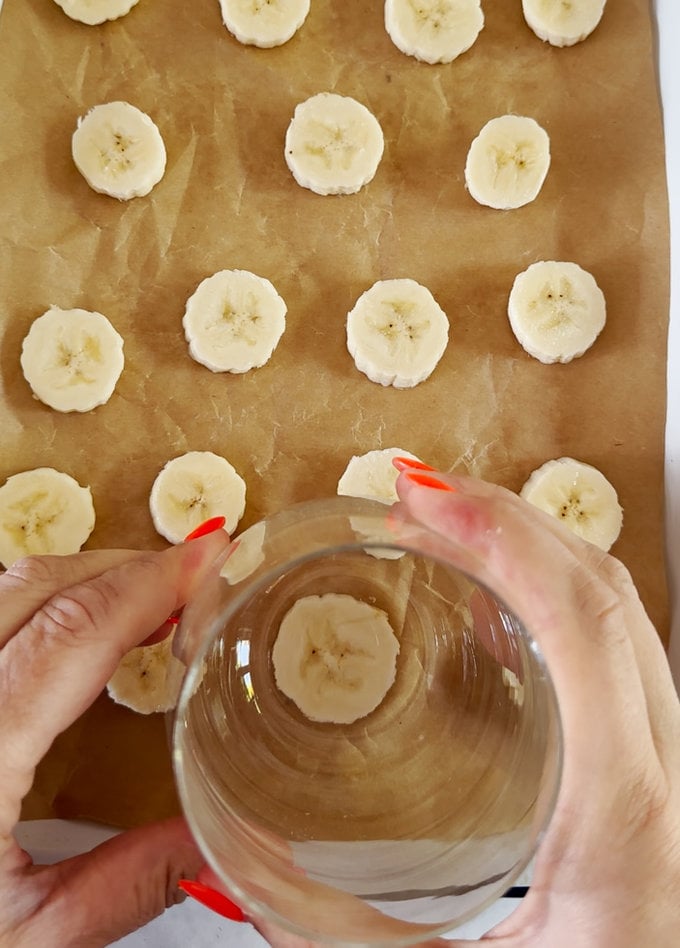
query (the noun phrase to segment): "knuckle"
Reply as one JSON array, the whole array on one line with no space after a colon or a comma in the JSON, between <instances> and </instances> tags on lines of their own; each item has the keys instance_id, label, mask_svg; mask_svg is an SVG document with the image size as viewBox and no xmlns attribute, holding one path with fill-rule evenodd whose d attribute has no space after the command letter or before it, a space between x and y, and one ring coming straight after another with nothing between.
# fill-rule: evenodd
<instances>
[{"instance_id":1,"label":"knuckle","mask_svg":"<svg viewBox=\"0 0 680 948\"><path fill-rule=\"evenodd\" d=\"M612 588L620 594L625 594L632 595L635 591L634 584L630 573L621 561L605 553L600 566L603 575Z\"/></svg>"},{"instance_id":2,"label":"knuckle","mask_svg":"<svg viewBox=\"0 0 680 948\"><path fill-rule=\"evenodd\" d=\"M628 636L626 623L623 614L624 604L619 592L602 579L599 575L579 562L575 562L572 567L570 579L576 608L579 614L588 618L588 625L591 641L607 648L617 649L627 640Z\"/></svg>"},{"instance_id":3,"label":"knuckle","mask_svg":"<svg viewBox=\"0 0 680 948\"><path fill-rule=\"evenodd\" d=\"M641 771L632 771L621 787L622 822L626 829L629 837L634 837L647 832L658 823L663 821L669 806L671 793L669 784L661 771L645 769Z\"/></svg>"},{"instance_id":4,"label":"knuckle","mask_svg":"<svg viewBox=\"0 0 680 948\"><path fill-rule=\"evenodd\" d=\"M50 585L54 582L60 557L51 556L29 555L18 560L8 568L2 577L2 585L8 592L10 588L16 590L42 588Z\"/></svg>"},{"instance_id":5,"label":"knuckle","mask_svg":"<svg viewBox=\"0 0 680 948\"><path fill-rule=\"evenodd\" d=\"M110 584L101 578L90 583L77 585L54 595L36 612L31 624L39 629L43 636L53 641L57 639L67 644L75 644L94 637L103 620L110 615L115 607L116 593Z\"/></svg>"},{"instance_id":6,"label":"knuckle","mask_svg":"<svg viewBox=\"0 0 680 948\"><path fill-rule=\"evenodd\" d=\"M163 580L162 570L157 557L150 553L145 553L114 571L106 572L88 581L75 584L52 595L35 614L30 624L44 639L57 640L67 645L77 645L96 638L111 620L126 607L127 593L133 572L137 573L137 585L143 588L156 589Z\"/></svg>"}]
</instances>

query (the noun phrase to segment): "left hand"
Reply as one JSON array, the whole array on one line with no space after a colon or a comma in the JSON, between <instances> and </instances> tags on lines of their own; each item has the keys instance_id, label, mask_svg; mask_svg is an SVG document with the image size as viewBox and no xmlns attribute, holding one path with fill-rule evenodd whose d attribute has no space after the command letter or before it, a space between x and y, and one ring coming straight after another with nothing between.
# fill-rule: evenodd
<instances>
[{"instance_id":1,"label":"left hand","mask_svg":"<svg viewBox=\"0 0 680 948\"><path fill-rule=\"evenodd\" d=\"M223 530L157 554L126 551L96 551L61 557L31 557L20 561L0 577L0 943L5 948L101 948L152 919L181 897L176 881L183 876L193 877L204 863L182 819L172 819L121 834L90 852L51 866L35 866L11 835L20 815L21 801L31 786L36 766L58 734L74 722L99 695L124 654L147 638L193 595L229 540Z\"/></svg>"}]
</instances>

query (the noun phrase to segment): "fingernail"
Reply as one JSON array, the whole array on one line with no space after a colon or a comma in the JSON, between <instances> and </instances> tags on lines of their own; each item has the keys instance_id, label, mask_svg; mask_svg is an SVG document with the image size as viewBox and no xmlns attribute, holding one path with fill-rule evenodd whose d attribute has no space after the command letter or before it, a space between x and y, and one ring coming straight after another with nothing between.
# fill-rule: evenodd
<instances>
[{"instance_id":1,"label":"fingernail","mask_svg":"<svg viewBox=\"0 0 680 948\"><path fill-rule=\"evenodd\" d=\"M237 922L242 922L247 919L241 909L227 897L220 892L196 881L181 879L178 883L179 888L194 899L224 917Z\"/></svg>"},{"instance_id":2,"label":"fingernail","mask_svg":"<svg viewBox=\"0 0 680 948\"><path fill-rule=\"evenodd\" d=\"M182 616L175 614L171 614L166 620L166 622L175 625L179 624L181 617Z\"/></svg>"},{"instance_id":3,"label":"fingernail","mask_svg":"<svg viewBox=\"0 0 680 948\"><path fill-rule=\"evenodd\" d=\"M198 526L193 530L184 538L184 542L200 538L225 527L226 519L224 516L217 516L207 520Z\"/></svg>"},{"instance_id":4,"label":"fingernail","mask_svg":"<svg viewBox=\"0 0 680 948\"><path fill-rule=\"evenodd\" d=\"M393 465L400 471L410 468L425 471L435 472L436 469L418 460L400 456L396 456L392 461Z\"/></svg>"},{"instance_id":5,"label":"fingernail","mask_svg":"<svg viewBox=\"0 0 680 948\"><path fill-rule=\"evenodd\" d=\"M426 474L415 472L407 472L404 476L410 481L419 486L423 486L450 492L456 492L457 489Z\"/></svg>"}]
</instances>

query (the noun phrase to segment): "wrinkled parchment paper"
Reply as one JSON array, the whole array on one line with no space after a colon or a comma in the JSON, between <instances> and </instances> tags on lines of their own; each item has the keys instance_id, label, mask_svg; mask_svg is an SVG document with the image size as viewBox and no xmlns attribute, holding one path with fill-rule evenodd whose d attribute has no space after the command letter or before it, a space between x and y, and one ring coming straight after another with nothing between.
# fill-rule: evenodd
<instances>
[{"instance_id":1,"label":"wrinkled parchment paper","mask_svg":"<svg viewBox=\"0 0 680 948\"><path fill-rule=\"evenodd\" d=\"M610 2L595 34L575 48L559 50L540 42L524 24L519 0L483 0L487 24L473 48L450 65L430 66L400 54L384 31L379 0L316 0L301 31L284 47L262 50L240 46L222 26L217 0L141 0L127 17L95 28L74 23L50 0L6 0L0 22L0 241L2 450L0 477L44 464L62 469L93 488L98 523L87 547L164 547L148 516L148 494L155 475L168 459L189 450L212 450L227 457L248 482L247 508L241 527L297 500L332 494L350 455L397 445L444 469L466 471L519 490L532 469L550 458L569 454L598 466L617 488L625 513L624 530L613 551L628 565L664 641L668 636L662 524L662 466L668 302L668 231L662 136L648 0ZM138 718L103 697L56 742L38 773L24 816L88 817L126 826L176 811L163 718ZM450 319L450 345L432 377L412 391L374 385L356 370L345 348L345 316L358 296L377 279L409 276L428 286ZM86 415L60 415L33 399L19 369L20 344L33 319L51 305L101 310L125 338L126 367L110 403ZM269 364L244 376L216 375L190 360L180 324L186 299L204 277L221 268L246 268L270 279L288 304L287 330ZM282 141L296 103L321 90L354 96L374 111L385 133L386 150L374 181L355 196L322 197L297 187L284 162ZM590 352L568 365L544 366L524 353L512 335L505 310L514 275L540 258L574 260L593 273L607 297L608 325ZM91 191L70 160L70 138L78 116L98 102L127 100L153 116L169 151L166 176L148 197L122 203ZM552 166L538 200L524 208L504 213L478 206L465 191L463 171L468 146L486 120L507 112L531 115L551 137Z\"/></svg>"}]
</instances>

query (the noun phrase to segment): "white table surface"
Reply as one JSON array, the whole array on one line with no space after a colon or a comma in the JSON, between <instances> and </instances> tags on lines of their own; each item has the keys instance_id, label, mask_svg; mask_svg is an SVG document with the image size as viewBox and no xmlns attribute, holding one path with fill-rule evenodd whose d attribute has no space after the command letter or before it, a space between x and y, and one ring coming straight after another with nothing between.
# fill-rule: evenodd
<instances>
[{"instance_id":1,"label":"white table surface","mask_svg":"<svg viewBox=\"0 0 680 948\"><path fill-rule=\"evenodd\" d=\"M680 36L680 5L677 0L654 0L658 27L659 71L666 140L666 160L671 218L671 304L667 382L668 403L666 433L666 526L669 578L673 619L669 655L677 686L680 690L680 413L680 65L678 61L678 40Z\"/></svg>"},{"instance_id":2,"label":"white table surface","mask_svg":"<svg viewBox=\"0 0 680 948\"><path fill-rule=\"evenodd\" d=\"M669 655L677 684L680 688L680 609L677 602L680 592L680 66L678 62L678 42L680 38L680 0L653 0L658 26L660 84L664 115L672 239L671 309L668 368L668 408L666 432L666 514L669 578L673 619ZM116 948L205 948L228 945L234 948L256 948L266 943L250 926L226 921L189 899L135 934L116 942ZM21 824L17 832L18 841L40 862L53 862L65 856L84 851L111 835L111 831L98 826L53 820ZM502 899L474 921L456 931L462 937L477 938L509 913L517 903L511 899Z\"/></svg>"}]
</instances>

